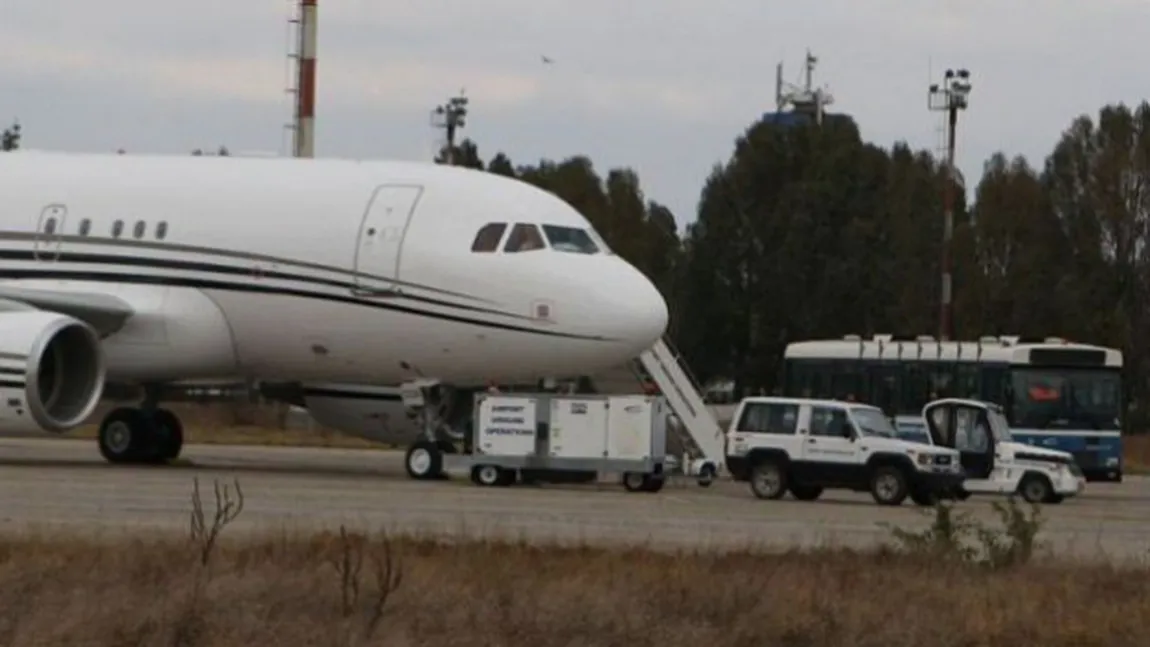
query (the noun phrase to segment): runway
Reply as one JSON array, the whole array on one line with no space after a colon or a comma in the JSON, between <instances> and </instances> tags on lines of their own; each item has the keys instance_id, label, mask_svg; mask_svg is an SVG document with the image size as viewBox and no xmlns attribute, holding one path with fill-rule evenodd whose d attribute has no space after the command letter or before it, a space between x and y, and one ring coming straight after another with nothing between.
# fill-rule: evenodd
<instances>
[{"instance_id":1,"label":"runway","mask_svg":"<svg viewBox=\"0 0 1150 647\"><path fill-rule=\"evenodd\" d=\"M928 519L910 503L895 509L876 506L867 495L828 491L819 502L757 501L743 484L723 482L704 490L688 479L670 484L659 494L627 493L616 483L481 488L460 475L447 482L413 482L403 475L401 453L384 451L189 445L183 453L190 466L127 467L104 464L92 440L0 438L0 523L2 528L55 527L109 531L151 528L183 532L187 528L193 479L198 476L206 505L212 505L212 480L229 483L238 478L245 496L245 510L228 532L332 528L342 523L365 530L388 529L452 535L497 536L535 540L648 542L680 546L804 545L827 544L863 546L890 541L890 532L878 524L882 522L908 528L926 527ZM1145 557L1150 546L1150 479L1130 477L1122 484L1089 484L1085 496L1043 509L1048 522L1041 536L1056 552L1083 557ZM959 506L983 520L997 523L988 497L973 498Z\"/></svg>"}]
</instances>

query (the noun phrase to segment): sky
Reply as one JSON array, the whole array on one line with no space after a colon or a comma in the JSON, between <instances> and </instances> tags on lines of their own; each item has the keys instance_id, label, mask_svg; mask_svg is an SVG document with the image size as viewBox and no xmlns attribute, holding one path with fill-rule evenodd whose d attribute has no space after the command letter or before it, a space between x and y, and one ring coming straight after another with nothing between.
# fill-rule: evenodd
<instances>
[{"instance_id":1,"label":"sky","mask_svg":"<svg viewBox=\"0 0 1150 647\"><path fill-rule=\"evenodd\" d=\"M609 167L632 167L640 176L646 197L670 206L681 226L694 220L701 187L714 164L728 160L738 135L775 105L775 65L783 61L786 80L798 83L807 48L820 59L814 81L835 96L830 111L852 114L866 139L886 147L902 139L916 148L939 148L941 115L927 110L927 89L948 67L969 69L973 86L968 109L959 118L957 163L971 186L994 151L1025 155L1038 167L1073 119L1116 101L1136 105L1148 90L1143 40L1150 24L1150 0L503 0L319 0L316 127L316 157L431 159L443 134L431 127L431 109L463 89L471 102L464 135L476 140L486 160L501 149L519 164L586 154L604 177ZM225 144L233 151L289 154L292 111L289 25L294 5L288 0L200 0L192 4L143 0L6 0L0 28L0 124L17 117L25 127L25 147L50 150L178 153Z\"/></svg>"}]
</instances>

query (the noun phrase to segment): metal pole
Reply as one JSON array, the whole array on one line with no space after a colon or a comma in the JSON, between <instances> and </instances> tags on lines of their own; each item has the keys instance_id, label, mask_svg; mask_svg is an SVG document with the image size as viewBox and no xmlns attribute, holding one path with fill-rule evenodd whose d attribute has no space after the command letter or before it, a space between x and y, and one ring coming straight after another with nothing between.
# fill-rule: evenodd
<instances>
[{"instance_id":1,"label":"metal pole","mask_svg":"<svg viewBox=\"0 0 1150 647\"><path fill-rule=\"evenodd\" d=\"M939 341L945 341L951 339L953 324L952 240L954 225L955 188L957 184L957 174L955 166L956 132L958 110L966 109L971 88L969 72L965 69L955 70L947 69L943 84L931 84L928 96L928 107L932 110L946 112L946 154L943 195L944 228L940 262L941 274L939 324Z\"/></svg>"},{"instance_id":2,"label":"metal pole","mask_svg":"<svg viewBox=\"0 0 1150 647\"><path fill-rule=\"evenodd\" d=\"M952 292L951 251L953 233L954 205L954 190L956 182L955 163L955 138L958 108L953 102L948 108L947 149L947 158L943 200L944 220L943 242L941 253L941 271L942 277L939 339L944 342L951 338L953 321L952 316Z\"/></svg>"},{"instance_id":3,"label":"metal pole","mask_svg":"<svg viewBox=\"0 0 1150 647\"><path fill-rule=\"evenodd\" d=\"M297 98L294 156L309 158L314 157L314 133L316 73L317 25L317 0L300 0L301 19L300 17L299 52L297 75Z\"/></svg>"}]
</instances>

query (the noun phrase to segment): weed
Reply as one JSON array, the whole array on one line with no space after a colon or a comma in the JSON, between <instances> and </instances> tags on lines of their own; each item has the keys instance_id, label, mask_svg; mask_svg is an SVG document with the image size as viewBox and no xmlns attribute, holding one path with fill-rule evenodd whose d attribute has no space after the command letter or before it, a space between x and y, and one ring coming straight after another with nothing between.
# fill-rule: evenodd
<instances>
[{"instance_id":1,"label":"weed","mask_svg":"<svg viewBox=\"0 0 1150 647\"><path fill-rule=\"evenodd\" d=\"M976 564L994 569L1001 569L1028 563L1040 544L1037 539L1044 523L1039 506L1031 503L1029 513L1021 507L1013 494L1005 500L991 503L1002 524L1002 528L993 528L973 519L969 513L955 511L953 504L940 500L932 510L923 512L934 517L928 529L916 532L883 523L878 524L888 530L896 541L896 547L909 553L937 560Z\"/></svg>"}]
</instances>

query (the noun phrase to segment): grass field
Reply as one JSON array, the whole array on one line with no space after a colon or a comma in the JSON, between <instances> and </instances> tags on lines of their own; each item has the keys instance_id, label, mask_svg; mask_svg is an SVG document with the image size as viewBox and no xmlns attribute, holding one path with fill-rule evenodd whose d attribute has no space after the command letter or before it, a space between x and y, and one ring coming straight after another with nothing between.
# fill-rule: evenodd
<instances>
[{"instance_id":1,"label":"grass field","mask_svg":"<svg viewBox=\"0 0 1150 647\"><path fill-rule=\"evenodd\" d=\"M879 551L812 550L781 553L750 548L722 553L665 553L632 546L613 549L530 545L522 542L438 541L428 538L336 533L241 538L214 533L210 509L201 530L187 536L79 537L44 533L0 536L0 643L16 645L179 645L183 646L328 645L595 647L599 646L892 647L1142 646L1150 623L1150 573L1145 568L1054 563L1047 559L982 561L960 557L947 538L916 536Z\"/></svg>"}]
</instances>

